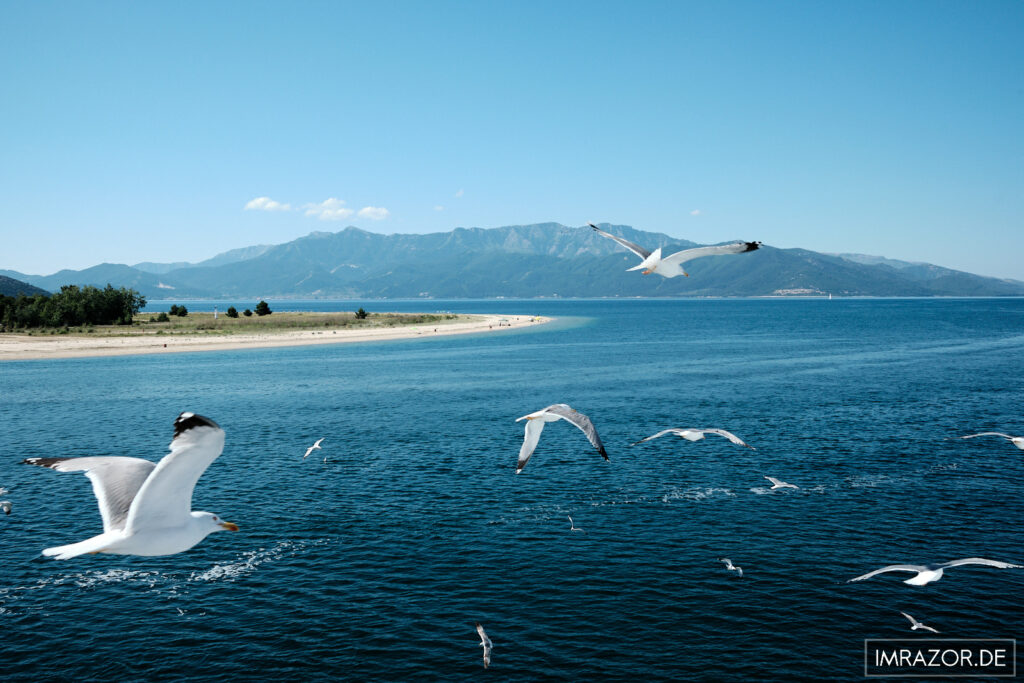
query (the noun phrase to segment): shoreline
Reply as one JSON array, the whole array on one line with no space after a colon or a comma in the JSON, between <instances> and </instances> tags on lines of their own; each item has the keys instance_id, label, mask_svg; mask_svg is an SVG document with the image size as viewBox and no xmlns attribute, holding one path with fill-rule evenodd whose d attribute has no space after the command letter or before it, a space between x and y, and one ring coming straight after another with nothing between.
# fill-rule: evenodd
<instances>
[{"instance_id":1,"label":"shoreline","mask_svg":"<svg viewBox=\"0 0 1024 683\"><path fill-rule=\"evenodd\" d=\"M56 336L43 336L14 333L0 334L0 363L10 361L162 354L336 344L450 336L465 334L501 332L544 324L553 321L550 317L519 315L473 314L473 320L444 323L372 328L305 330L227 335L205 334L159 335L152 334L122 337Z\"/></svg>"}]
</instances>

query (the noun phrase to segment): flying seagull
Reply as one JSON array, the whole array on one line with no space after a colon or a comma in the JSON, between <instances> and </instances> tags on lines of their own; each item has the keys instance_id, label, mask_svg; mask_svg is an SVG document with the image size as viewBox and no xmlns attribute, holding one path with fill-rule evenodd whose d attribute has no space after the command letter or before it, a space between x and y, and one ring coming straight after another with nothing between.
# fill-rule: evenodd
<instances>
[{"instance_id":1,"label":"flying seagull","mask_svg":"<svg viewBox=\"0 0 1024 683\"><path fill-rule=\"evenodd\" d=\"M701 440L705 438L705 434L713 434L721 436L727 439L732 443L756 450L741 439L730 432L722 429L702 429L688 428L686 429L674 428L664 430L633 443L632 445L636 445L665 435L670 433L692 442Z\"/></svg>"},{"instance_id":2,"label":"flying seagull","mask_svg":"<svg viewBox=\"0 0 1024 683\"><path fill-rule=\"evenodd\" d=\"M11 501L5 500L0 502L0 509L7 515L11 515L12 505Z\"/></svg>"},{"instance_id":3,"label":"flying seagull","mask_svg":"<svg viewBox=\"0 0 1024 683\"><path fill-rule=\"evenodd\" d=\"M22 462L65 472L84 472L91 481L98 503L105 532L77 543L45 549L43 555L66 559L89 553L153 556L171 555L190 549L211 533L224 530L237 531L239 527L209 512L191 511L191 500L194 487L203 472L223 452L224 431L212 420L190 412L182 412L175 421L170 453L157 463L135 457L101 456L66 458L28 458Z\"/></svg>"},{"instance_id":4,"label":"flying seagull","mask_svg":"<svg viewBox=\"0 0 1024 683\"><path fill-rule=\"evenodd\" d=\"M772 483L771 491L772 490L783 488L791 488L798 489L799 487L782 481L776 478L768 476L763 476Z\"/></svg>"},{"instance_id":5,"label":"flying seagull","mask_svg":"<svg viewBox=\"0 0 1024 683\"><path fill-rule=\"evenodd\" d=\"M491 660L492 643L480 623L476 623L475 626L477 632L481 639L481 643L480 644L483 649L483 659L484 669L488 668Z\"/></svg>"},{"instance_id":6,"label":"flying seagull","mask_svg":"<svg viewBox=\"0 0 1024 683\"><path fill-rule=\"evenodd\" d=\"M997 436L1008 440L1019 449L1024 450L1024 437L1020 436L1016 437L1004 433L994 432L984 432L975 434L957 437L954 438L967 439L983 436Z\"/></svg>"},{"instance_id":7,"label":"flying seagull","mask_svg":"<svg viewBox=\"0 0 1024 683\"><path fill-rule=\"evenodd\" d=\"M915 631L920 629L930 631L937 634L939 633L937 630L922 623L918 621L912 616L904 612L900 613L909 620L911 624L911 630Z\"/></svg>"},{"instance_id":8,"label":"flying seagull","mask_svg":"<svg viewBox=\"0 0 1024 683\"><path fill-rule=\"evenodd\" d=\"M741 242L725 245L694 248L676 252L662 259L662 251L660 247L651 252L636 244L602 230L593 224L587 224L598 233L615 241L633 252L643 260L640 264L628 269L628 271L641 270L643 274L656 273L664 277L669 278L681 275L688 276L680 264L688 261L707 256L743 253L759 249L761 242Z\"/></svg>"},{"instance_id":9,"label":"flying seagull","mask_svg":"<svg viewBox=\"0 0 1024 683\"><path fill-rule=\"evenodd\" d=\"M324 438L320 438L311 446L307 449L303 457L304 460L306 458L311 454L313 450L321 449L320 445Z\"/></svg>"},{"instance_id":10,"label":"flying seagull","mask_svg":"<svg viewBox=\"0 0 1024 683\"><path fill-rule=\"evenodd\" d=\"M570 531L578 531L583 532L584 530L575 526L573 520L571 516L567 516L570 522L571 526Z\"/></svg>"},{"instance_id":11,"label":"flying seagull","mask_svg":"<svg viewBox=\"0 0 1024 683\"><path fill-rule=\"evenodd\" d=\"M984 565L1003 569L1012 568L1024 568L1024 565L1017 565L999 561L982 558L965 558L940 564L926 565L918 565L902 564L890 565L849 580L848 582L861 581L882 573L896 571L904 571L916 573L914 577L903 582L910 585L924 585L938 580L942 577L944 569L964 565Z\"/></svg>"},{"instance_id":12,"label":"flying seagull","mask_svg":"<svg viewBox=\"0 0 1024 683\"><path fill-rule=\"evenodd\" d=\"M527 420L524 439L518 458L516 473L520 474L536 447L545 423L564 419L579 428L607 462L608 457L605 449L590 419L585 415L573 409L568 404L554 404L543 409L516 419L516 421Z\"/></svg>"},{"instance_id":13,"label":"flying seagull","mask_svg":"<svg viewBox=\"0 0 1024 683\"><path fill-rule=\"evenodd\" d=\"M729 558L721 557L717 559L724 564L726 569L732 571L736 571L738 576L742 578L743 574L742 568L735 566Z\"/></svg>"}]
</instances>

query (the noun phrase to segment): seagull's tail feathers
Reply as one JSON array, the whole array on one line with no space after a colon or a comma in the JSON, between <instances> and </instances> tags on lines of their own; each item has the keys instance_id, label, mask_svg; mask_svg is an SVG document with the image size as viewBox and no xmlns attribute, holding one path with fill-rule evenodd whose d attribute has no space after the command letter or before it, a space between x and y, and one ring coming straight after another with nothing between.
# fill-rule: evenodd
<instances>
[{"instance_id":1,"label":"seagull's tail feathers","mask_svg":"<svg viewBox=\"0 0 1024 683\"><path fill-rule=\"evenodd\" d=\"M108 547L121 534L114 534L104 533L76 543L44 549L42 552L43 556L53 557L60 560L67 560L84 554L101 552Z\"/></svg>"}]
</instances>

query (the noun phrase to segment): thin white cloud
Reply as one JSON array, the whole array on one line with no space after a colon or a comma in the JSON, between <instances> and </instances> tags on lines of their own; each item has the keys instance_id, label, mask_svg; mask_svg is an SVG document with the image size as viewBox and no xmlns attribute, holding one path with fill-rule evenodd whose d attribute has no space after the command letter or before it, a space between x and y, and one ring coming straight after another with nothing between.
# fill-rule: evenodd
<instances>
[{"instance_id":1,"label":"thin white cloud","mask_svg":"<svg viewBox=\"0 0 1024 683\"><path fill-rule=\"evenodd\" d=\"M695 216L702 214L700 213L702 212L698 209L695 209L690 212L690 215Z\"/></svg>"},{"instance_id":2,"label":"thin white cloud","mask_svg":"<svg viewBox=\"0 0 1024 683\"><path fill-rule=\"evenodd\" d=\"M443 211L445 207L441 205L438 205L434 206L434 211Z\"/></svg>"},{"instance_id":3,"label":"thin white cloud","mask_svg":"<svg viewBox=\"0 0 1024 683\"><path fill-rule=\"evenodd\" d=\"M454 195L455 198L461 198L464 194L464 190L460 188Z\"/></svg>"},{"instance_id":4,"label":"thin white cloud","mask_svg":"<svg viewBox=\"0 0 1024 683\"><path fill-rule=\"evenodd\" d=\"M366 218L373 220L382 220L389 217L390 213L386 208L368 206L359 210L358 215L359 217Z\"/></svg>"},{"instance_id":5,"label":"thin white cloud","mask_svg":"<svg viewBox=\"0 0 1024 683\"><path fill-rule=\"evenodd\" d=\"M292 208L289 204L277 202L268 197L264 196L252 199L244 206L244 210L279 211L287 211Z\"/></svg>"},{"instance_id":6,"label":"thin white cloud","mask_svg":"<svg viewBox=\"0 0 1024 683\"><path fill-rule=\"evenodd\" d=\"M304 204L305 216L314 216L321 220L342 220L351 216L354 212L352 209L345 207L345 201L334 198L330 198L318 204Z\"/></svg>"}]
</instances>

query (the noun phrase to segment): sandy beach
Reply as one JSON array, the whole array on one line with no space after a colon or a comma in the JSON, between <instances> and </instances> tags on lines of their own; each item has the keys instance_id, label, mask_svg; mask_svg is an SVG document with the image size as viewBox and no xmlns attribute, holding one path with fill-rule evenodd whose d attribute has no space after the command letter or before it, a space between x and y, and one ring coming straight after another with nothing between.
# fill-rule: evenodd
<instances>
[{"instance_id":1,"label":"sandy beach","mask_svg":"<svg viewBox=\"0 0 1024 683\"><path fill-rule=\"evenodd\" d=\"M550 318L525 315L475 315L473 319L427 324L372 328L348 328L313 330L295 330L254 334L213 334L138 335L121 337L90 337L86 335L67 336L59 335L46 336L11 333L0 334L0 361L29 360L211 351L380 341L477 333L498 333L550 322Z\"/></svg>"}]
</instances>

